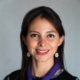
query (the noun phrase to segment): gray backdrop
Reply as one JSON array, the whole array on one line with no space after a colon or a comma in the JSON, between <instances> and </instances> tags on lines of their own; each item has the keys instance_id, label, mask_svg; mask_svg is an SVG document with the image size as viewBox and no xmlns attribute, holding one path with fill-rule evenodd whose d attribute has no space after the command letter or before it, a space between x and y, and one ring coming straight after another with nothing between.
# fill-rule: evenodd
<instances>
[{"instance_id":1,"label":"gray backdrop","mask_svg":"<svg viewBox=\"0 0 80 80\"><path fill-rule=\"evenodd\" d=\"M23 18L26 12L35 7L40 6L42 5L51 7L52 9L58 13L63 23L64 28L66 33L65 40L65 64L66 68L71 74L76 76L80 78L80 47L80 0L0 0L0 80L2 80L4 77L5 76L15 70L20 69L21 63L21 52L19 35L20 35L21 26Z\"/></svg>"}]
</instances>

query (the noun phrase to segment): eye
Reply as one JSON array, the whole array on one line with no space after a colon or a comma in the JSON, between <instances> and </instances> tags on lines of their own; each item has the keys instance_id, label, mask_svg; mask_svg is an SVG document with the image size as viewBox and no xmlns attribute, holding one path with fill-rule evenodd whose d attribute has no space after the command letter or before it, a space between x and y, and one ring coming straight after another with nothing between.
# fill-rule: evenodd
<instances>
[{"instance_id":1,"label":"eye","mask_svg":"<svg viewBox=\"0 0 80 80\"><path fill-rule=\"evenodd\" d=\"M29 36L34 37L39 37L39 35L37 34L32 34Z\"/></svg>"},{"instance_id":2,"label":"eye","mask_svg":"<svg viewBox=\"0 0 80 80\"><path fill-rule=\"evenodd\" d=\"M51 38L55 36L52 34L50 34L46 37L50 37Z\"/></svg>"}]
</instances>

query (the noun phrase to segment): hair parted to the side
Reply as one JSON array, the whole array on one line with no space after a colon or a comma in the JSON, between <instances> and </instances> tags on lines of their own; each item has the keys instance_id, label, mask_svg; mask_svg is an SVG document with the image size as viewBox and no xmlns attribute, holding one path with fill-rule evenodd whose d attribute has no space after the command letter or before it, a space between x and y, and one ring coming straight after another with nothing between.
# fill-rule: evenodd
<instances>
[{"instance_id":1,"label":"hair parted to the side","mask_svg":"<svg viewBox=\"0 0 80 80\"><path fill-rule=\"evenodd\" d=\"M20 74L20 80L26 80L26 73L28 69L29 65L30 64L32 60L31 61L31 57L28 58L26 55L28 51L27 47L24 43L22 39L23 34L25 38L27 35L28 29L30 24L36 17L41 16L39 17L44 18L48 20L52 23L59 34L60 38L61 37L64 35L65 35L64 29L63 28L62 23L59 17L51 8L43 6L41 6L36 8L35 8L29 11L25 16L23 20L21 29L20 38L21 42L22 56L22 64ZM58 63L60 64L61 68L65 69L64 66L64 58L63 60L64 56L63 58L64 54L64 40L63 43L59 46L57 52L58 50L59 56L57 59Z\"/></svg>"}]
</instances>

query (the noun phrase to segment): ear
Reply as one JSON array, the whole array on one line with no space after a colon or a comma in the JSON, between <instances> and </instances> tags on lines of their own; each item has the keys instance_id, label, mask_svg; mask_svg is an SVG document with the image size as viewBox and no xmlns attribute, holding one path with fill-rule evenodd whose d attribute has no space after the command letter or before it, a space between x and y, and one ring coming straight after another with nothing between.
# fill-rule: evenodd
<instances>
[{"instance_id":1,"label":"ear","mask_svg":"<svg viewBox=\"0 0 80 80\"><path fill-rule=\"evenodd\" d=\"M26 40L27 39L23 36L25 35L22 35L22 39L25 45L27 45Z\"/></svg>"},{"instance_id":2,"label":"ear","mask_svg":"<svg viewBox=\"0 0 80 80\"><path fill-rule=\"evenodd\" d=\"M63 34L60 38L60 41L58 45L59 46L63 43L64 39L64 35Z\"/></svg>"}]
</instances>

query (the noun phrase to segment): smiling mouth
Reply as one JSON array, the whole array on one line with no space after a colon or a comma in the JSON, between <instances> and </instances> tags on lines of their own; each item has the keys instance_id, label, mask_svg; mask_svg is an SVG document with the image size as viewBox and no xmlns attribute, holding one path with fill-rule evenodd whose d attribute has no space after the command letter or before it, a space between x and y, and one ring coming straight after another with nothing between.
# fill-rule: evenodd
<instances>
[{"instance_id":1,"label":"smiling mouth","mask_svg":"<svg viewBox=\"0 0 80 80\"><path fill-rule=\"evenodd\" d=\"M48 52L48 50L43 51L37 50L37 51L41 53Z\"/></svg>"},{"instance_id":2,"label":"smiling mouth","mask_svg":"<svg viewBox=\"0 0 80 80\"><path fill-rule=\"evenodd\" d=\"M37 54L41 55L45 55L50 51L48 50L43 51L39 50L36 50Z\"/></svg>"}]
</instances>

